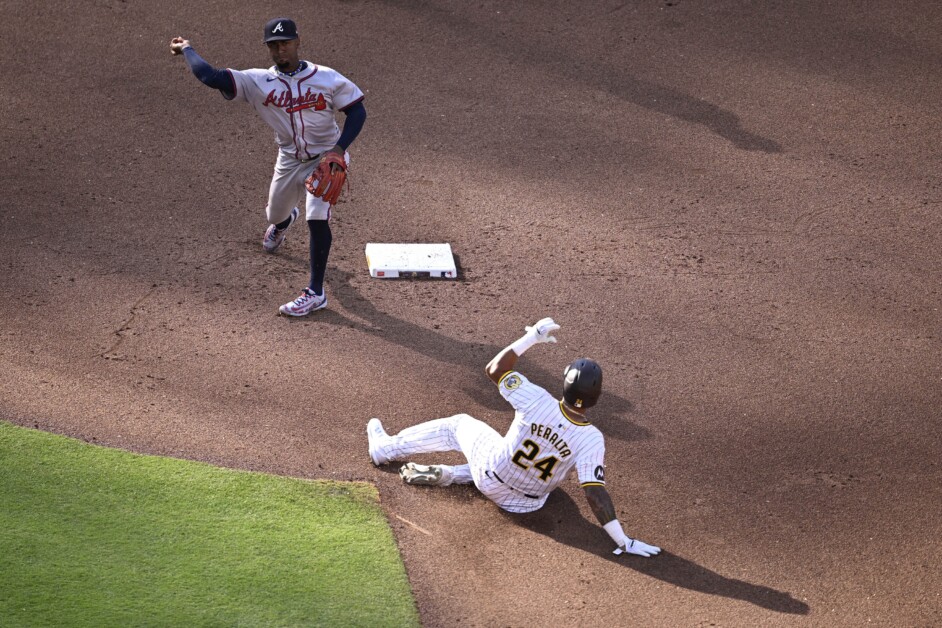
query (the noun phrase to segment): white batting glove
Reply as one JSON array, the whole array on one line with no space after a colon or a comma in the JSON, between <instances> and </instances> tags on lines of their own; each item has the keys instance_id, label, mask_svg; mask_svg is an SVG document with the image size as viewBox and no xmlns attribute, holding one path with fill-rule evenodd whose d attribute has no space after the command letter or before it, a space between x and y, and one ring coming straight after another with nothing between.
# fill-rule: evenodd
<instances>
[{"instance_id":1,"label":"white batting glove","mask_svg":"<svg viewBox=\"0 0 942 628\"><path fill-rule=\"evenodd\" d=\"M625 534L621 525L616 518L602 526L605 530L618 546L613 553L617 555L625 553L646 557L650 557L656 555L661 551L659 547L647 544L639 540L630 538Z\"/></svg>"},{"instance_id":2,"label":"white batting glove","mask_svg":"<svg viewBox=\"0 0 942 628\"><path fill-rule=\"evenodd\" d=\"M632 539L626 536L624 545L613 551L617 555L624 553L648 557L657 555L661 550L659 547L647 544L637 539Z\"/></svg>"},{"instance_id":3,"label":"white batting glove","mask_svg":"<svg viewBox=\"0 0 942 628\"><path fill-rule=\"evenodd\" d=\"M521 355L532 346L539 343L553 343L557 342L556 338L550 335L560 329L560 326L554 322L552 318L547 317L542 319L533 325L525 327L526 332L521 338L517 340L509 346L517 356Z\"/></svg>"},{"instance_id":4,"label":"white batting glove","mask_svg":"<svg viewBox=\"0 0 942 628\"><path fill-rule=\"evenodd\" d=\"M527 334L533 334L537 337L537 342L543 343L547 342L556 343L557 339L549 334L554 333L560 329L560 325L556 324L552 318L547 317L542 319L533 325L525 327Z\"/></svg>"}]
</instances>

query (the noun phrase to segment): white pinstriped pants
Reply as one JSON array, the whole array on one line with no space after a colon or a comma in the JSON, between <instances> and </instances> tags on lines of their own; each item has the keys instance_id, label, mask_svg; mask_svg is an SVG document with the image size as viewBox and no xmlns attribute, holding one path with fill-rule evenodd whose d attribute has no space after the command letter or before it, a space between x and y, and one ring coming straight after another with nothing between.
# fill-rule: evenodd
<instances>
[{"instance_id":1,"label":"white pinstriped pants","mask_svg":"<svg viewBox=\"0 0 942 628\"><path fill-rule=\"evenodd\" d=\"M391 459L404 461L414 454L453 451L462 452L469 464L453 466L442 465L453 475L450 483L464 484L474 483L478 490L501 508L510 512L522 513L537 510L545 503L546 498L536 499L525 497L493 477L488 471L496 466L495 459L501 455L503 437L487 424L466 414L459 414L426 422L404 429L382 445L384 454Z\"/></svg>"}]
</instances>

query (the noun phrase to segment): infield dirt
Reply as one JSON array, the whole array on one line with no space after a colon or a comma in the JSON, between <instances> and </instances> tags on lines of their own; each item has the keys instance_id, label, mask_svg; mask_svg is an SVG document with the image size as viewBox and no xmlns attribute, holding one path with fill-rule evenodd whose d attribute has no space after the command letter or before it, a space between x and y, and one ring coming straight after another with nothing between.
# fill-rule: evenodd
<instances>
[{"instance_id":1,"label":"infield dirt","mask_svg":"<svg viewBox=\"0 0 942 628\"><path fill-rule=\"evenodd\" d=\"M0 218L0 417L110 446L302 477L375 481L400 545L425 625L737 626L942 624L942 468L940 312L942 125L942 6L934 2L535 2L326 1L310 5L99 1L0 5L3 161ZM559 345L535 347L520 363L521 372L553 391L570 360L588 354L605 368L606 393L593 416L607 439L607 480L627 532L666 549L658 559L615 558L574 480L530 517L506 516L469 487L430 489L402 486L394 468L375 470L367 460L365 423L378 415L391 432L425 419L467 411L502 431L512 415L482 371L491 356L543 315L560 322ZM328 309L298 321L275 316L307 281L307 235L297 225L277 256L263 254L264 204L275 156L272 133L247 105L229 103L197 81L168 47L172 36L184 35L211 64L239 68L268 66L260 28L277 13L291 15L300 27L303 57L336 68L364 88L369 119L352 150L352 189L334 210ZM366 242L450 242L459 261L459 280L387 281L369 278L363 252Z\"/></svg>"}]
</instances>

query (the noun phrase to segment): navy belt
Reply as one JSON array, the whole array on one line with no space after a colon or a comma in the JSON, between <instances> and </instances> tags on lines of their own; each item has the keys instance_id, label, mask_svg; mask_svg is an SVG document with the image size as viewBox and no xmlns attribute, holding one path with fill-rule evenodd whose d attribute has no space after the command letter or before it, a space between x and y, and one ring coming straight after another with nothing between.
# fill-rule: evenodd
<instances>
[{"instance_id":1,"label":"navy belt","mask_svg":"<svg viewBox=\"0 0 942 628\"><path fill-rule=\"evenodd\" d=\"M491 475L500 482L505 485L509 488L519 493L528 498L535 499L539 499L542 497L538 496L524 493L520 490L508 484L497 475L496 472L490 471L486 471L486 475L491 476Z\"/></svg>"},{"instance_id":2,"label":"navy belt","mask_svg":"<svg viewBox=\"0 0 942 628\"><path fill-rule=\"evenodd\" d=\"M302 163L306 163L319 159L321 156L321 154L318 154L314 156L306 159L300 159L299 161Z\"/></svg>"}]
</instances>

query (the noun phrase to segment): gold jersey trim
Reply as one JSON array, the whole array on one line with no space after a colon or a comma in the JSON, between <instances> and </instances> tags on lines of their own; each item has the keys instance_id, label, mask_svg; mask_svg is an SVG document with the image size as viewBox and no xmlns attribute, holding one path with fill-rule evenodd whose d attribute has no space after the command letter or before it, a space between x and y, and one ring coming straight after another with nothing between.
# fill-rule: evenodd
<instances>
[{"instance_id":1,"label":"gold jersey trim","mask_svg":"<svg viewBox=\"0 0 942 628\"><path fill-rule=\"evenodd\" d=\"M580 422L575 420L568 415L565 410L562 399L559 402L559 407L561 412L565 418L575 425L580 426L587 426L592 423L586 422Z\"/></svg>"}]
</instances>

